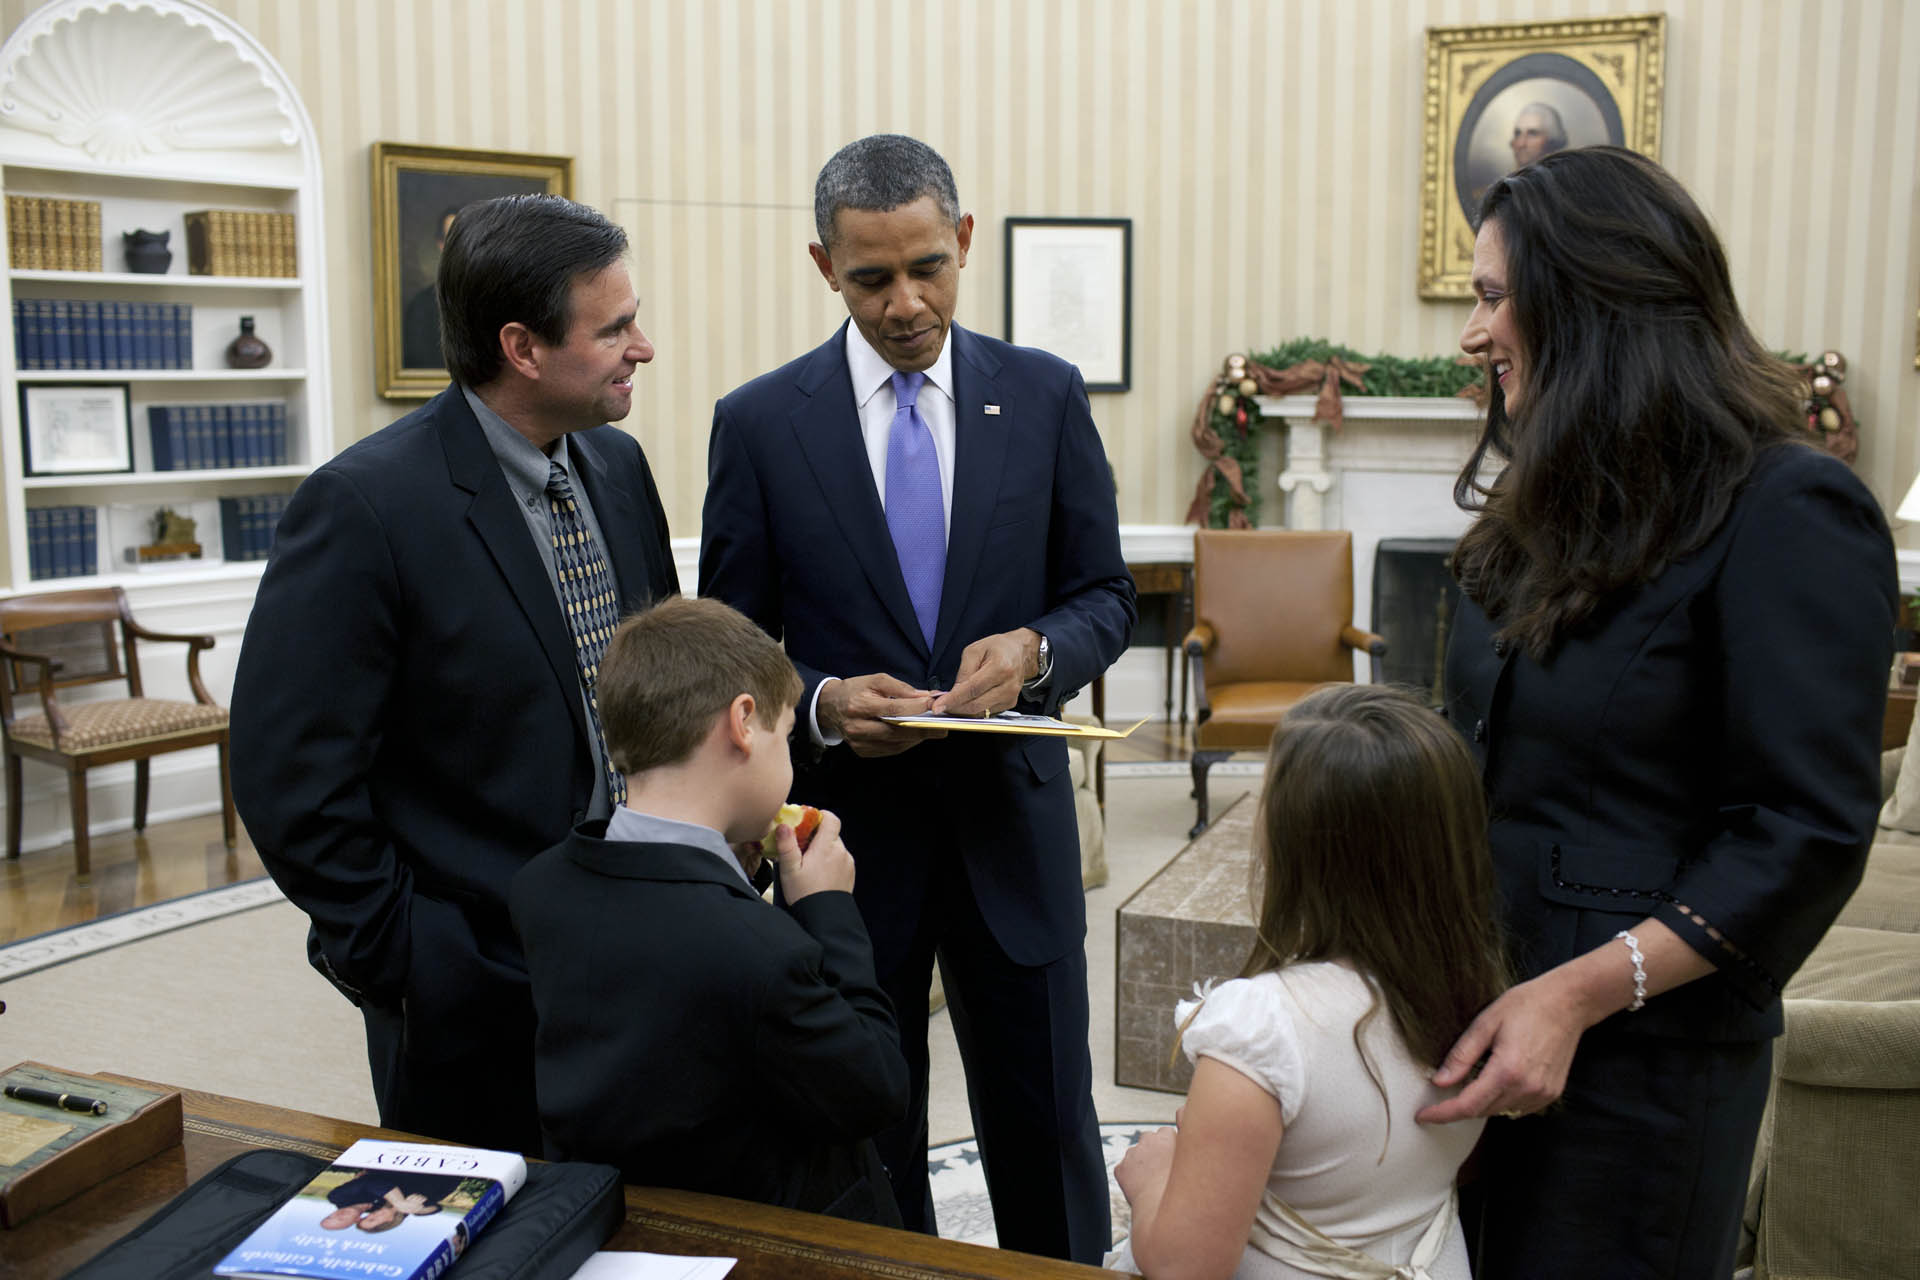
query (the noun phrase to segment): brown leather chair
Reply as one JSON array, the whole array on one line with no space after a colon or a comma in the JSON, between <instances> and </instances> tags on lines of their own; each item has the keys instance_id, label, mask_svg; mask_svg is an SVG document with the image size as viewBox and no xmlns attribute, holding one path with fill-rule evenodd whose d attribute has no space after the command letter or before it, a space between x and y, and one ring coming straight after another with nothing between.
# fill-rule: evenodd
<instances>
[{"instance_id":1,"label":"brown leather chair","mask_svg":"<svg viewBox=\"0 0 1920 1280\"><path fill-rule=\"evenodd\" d=\"M8 813L7 858L19 857L22 832L22 759L30 757L61 767L68 775L77 874L84 882L90 873L86 773L91 767L135 760L134 828L144 830L148 804L150 756L207 745L218 746L225 844L234 847L237 827L231 790L228 712L213 701L199 675L198 654L216 643L211 636L168 635L147 630L133 621L122 589L111 587L0 598L0 724L3 728ZM136 640L185 643L188 682L196 700L188 702L146 698L143 693ZM61 703L57 690L98 683L123 683L127 697ZM17 715L16 696L24 700L38 693L42 711Z\"/></svg>"},{"instance_id":2,"label":"brown leather chair","mask_svg":"<svg viewBox=\"0 0 1920 1280\"><path fill-rule=\"evenodd\" d=\"M1353 680L1353 651L1370 654L1373 681L1381 682L1385 640L1352 626L1353 572L1350 532L1198 530L1194 539L1194 626L1184 641L1197 705L1192 771L1198 818L1189 835L1196 838L1208 825L1207 771L1236 751L1265 751L1284 712L1318 686Z\"/></svg>"}]
</instances>

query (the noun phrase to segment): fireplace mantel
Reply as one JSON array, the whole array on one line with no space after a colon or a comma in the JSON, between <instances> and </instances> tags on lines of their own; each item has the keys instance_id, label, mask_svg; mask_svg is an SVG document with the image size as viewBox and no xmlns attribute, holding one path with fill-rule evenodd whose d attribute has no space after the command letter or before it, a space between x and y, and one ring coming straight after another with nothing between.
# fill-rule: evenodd
<instances>
[{"instance_id":1,"label":"fireplace mantel","mask_svg":"<svg viewBox=\"0 0 1920 1280\"><path fill-rule=\"evenodd\" d=\"M1264 417L1279 427L1284 460L1277 483L1284 509L1284 526L1293 529L1347 529L1353 532L1356 622L1372 626L1372 582L1375 551L1380 539L1403 537L1457 537L1471 518L1453 502L1453 484L1472 453L1484 412L1471 401L1458 397L1344 397L1342 427L1337 431L1314 419L1314 396L1260 397L1257 402Z\"/></svg>"}]
</instances>

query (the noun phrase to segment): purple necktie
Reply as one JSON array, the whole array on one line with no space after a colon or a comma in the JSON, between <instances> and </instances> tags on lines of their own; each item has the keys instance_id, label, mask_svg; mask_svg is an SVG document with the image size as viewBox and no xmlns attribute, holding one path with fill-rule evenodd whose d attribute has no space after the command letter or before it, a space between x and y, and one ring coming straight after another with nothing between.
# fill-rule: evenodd
<instances>
[{"instance_id":1,"label":"purple necktie","mask_svg":"<svg viewBox=\"0 0 1920 1280\"><path fill-rule=\"evenodd\" d=\"M925 374L895 372L890 376L897 402L887 449L885 514L907 589L925 639L931 649L937 627L946 552L946 534L939 463L930 429L915 407Z\"/></svg>"}]
</instances>

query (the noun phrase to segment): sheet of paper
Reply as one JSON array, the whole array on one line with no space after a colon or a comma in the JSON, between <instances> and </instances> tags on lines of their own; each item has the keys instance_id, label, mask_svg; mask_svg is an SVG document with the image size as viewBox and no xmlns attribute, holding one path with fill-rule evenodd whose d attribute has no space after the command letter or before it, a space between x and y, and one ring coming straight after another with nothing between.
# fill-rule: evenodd
<instances>
[{"instance_id":1,"label":"sheet of paper","mask_svg":"<svg viewBox=\"0 0 1920 1280\"><path fill-rule=\"evenodd\" d=\"M881 717L888 723L910 727L936 728L966 732L989 732L1087 738L1124 738L1146 722L1144 718L1121 730L1071 722L1052 717L1007 711L988 717L957 716L941 713L924 713L915 715Z\"/></svg>"},{"instance_id":2,"label":"sheet of paper","mask_svg":"<svg viewBox=\"0 0 1920 1280\"><path fill-rule=\"evenodd\" d=\"M574 1274L571 1280L720 1280L736 1265L737 1259L712 1257L690 1257L639 1252L602 1251L594 1254Z\"/></svg>"}]
</instances>

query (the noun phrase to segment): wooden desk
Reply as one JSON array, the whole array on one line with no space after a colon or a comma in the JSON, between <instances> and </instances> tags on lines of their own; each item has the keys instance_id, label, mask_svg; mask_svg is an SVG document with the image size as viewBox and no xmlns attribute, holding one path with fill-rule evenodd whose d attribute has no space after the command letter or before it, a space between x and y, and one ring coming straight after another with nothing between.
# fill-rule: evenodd
<instances>
[{"instance_id":1,"label":"wooden desk","mask_svg":"<svg viewBox=\"0 0 1920 1280\"><path fill-rule=\"evenodd\" d=\"M739 1258L729 1280L873 1280L874 1276L909 1280L1111 1280L1114 1272L697 1193L629 1186L626 1191L626 1220L606 1249ZM120 1238L217 1164L249 1148L271 1147L331 1158L360 1137L407 1139L413 1135L186 1089L184 1143L92 1188L59 1207L0 1234L0 1279L29 1280L62 1276ZM127 1082L146 1088L173 1088L134 1079Z\"/></svg>"}]
</instances>

